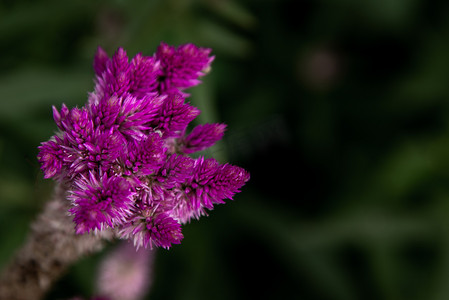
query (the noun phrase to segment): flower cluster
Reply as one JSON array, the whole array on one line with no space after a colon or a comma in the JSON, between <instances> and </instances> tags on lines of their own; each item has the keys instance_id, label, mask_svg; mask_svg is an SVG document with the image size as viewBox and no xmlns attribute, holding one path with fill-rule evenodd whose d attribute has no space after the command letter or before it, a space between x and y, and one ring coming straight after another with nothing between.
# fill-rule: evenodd
<instances>
[{"instance_id":1,"label":"flower cluster","mask_svg":"<svg viewBox=\"0 0 449 300\"><path fill-rule=\"evenodd\" d=\"M214 58L210 54L211 50L190 44L175 47L162 43L152 57L138 54L130 60L124 49L119 48L111 58L103 49L99 48L94 58L95 88L84 107L70 109L64 105L59 110L53 107L53 116L59 130L49 141L43 142L39 148L38 158L45 178L53 178L69 187L70 212L74 217L75 229L78 234L112 229L120 238L133 240L137 247L162 247L167 248L182 241L181 225L204 214L216 204L232 198L249 179L249 173L240 167L228 164L221 164L214 159L201 157L195 159L187 155L208 148L223 137L226 124L205 124L196 126L187 134L187 126L201 111L184 100L189 96L184 90L200 83L199 78L207 73Z\"/></svg>"}]
</instances>

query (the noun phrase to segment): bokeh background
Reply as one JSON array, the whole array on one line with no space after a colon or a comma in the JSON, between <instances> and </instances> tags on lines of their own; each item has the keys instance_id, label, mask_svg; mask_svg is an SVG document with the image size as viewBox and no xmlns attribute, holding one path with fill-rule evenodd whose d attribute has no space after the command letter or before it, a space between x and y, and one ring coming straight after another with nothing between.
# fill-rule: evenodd
<instances>
[{"instance_id":1,"label":"bokeh background","mask_svg":"<svg viewBox=\"0 0 449 300\"><path fill-rule=\"evenodd\" d=\"M176 45L189 42L212 48L216 56L211 73L203 79L203 84L189 90L191 102L203 111L195 122L224 122L229 125L224 140L206 153L222 161L240 165L251 171L251 180L235 200L219 206L206 217L185 226L183 244L157 252L152 287L147 299L449 299L449 2L418 0L144 0L113 1L45 0L38 1L2 0L0 4L0 268L4 266L26 237L30 224L51 194L53 183L42 178L36 158L38 144L48 139L56 129L51 113L51 105L82 106L93 87L92 58L99 44L111 54L122 45L131 57L140 52L151 56L161 40ZM76 295L93 296L97 265L108 250L81 260L56 284L46 299L66 299Z\"/></svg>"}]
</instances>

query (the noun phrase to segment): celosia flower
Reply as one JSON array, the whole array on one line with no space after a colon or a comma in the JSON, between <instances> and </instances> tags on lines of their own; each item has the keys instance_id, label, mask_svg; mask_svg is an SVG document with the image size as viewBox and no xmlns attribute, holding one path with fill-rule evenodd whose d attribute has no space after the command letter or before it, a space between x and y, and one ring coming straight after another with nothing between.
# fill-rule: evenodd
<instances>
[{"instance_id":1,"label":"celosia flower","mask_svg":"<svg viewBox=\"0 0 449 300\"><path fill-rule=\"evenodd\" d=\"M136 141L134 140L128 143L128 151L122 153L121 161L123 165L124 173L126 175L133 176L131 175L144 176L150 175L157 171L164 164L166 157L166 149L163 144L163 140L158 133L152 132L147 135L142 141Z\"/></svg>"},{"instance_id":2,"label":"celosia flower","mask_svg":"<svg viewBox=\"0 0 449 300\"><path fill-rule=\"evenodd\" d=\"M197 85L201 82L198 78L209 71L211 62L214 60L214 56L209 56L212 49L204 48L199 48L192 44L186 44L176 48L165 43L161 43L157 50L155 56L161 63L161 74L158 79L159 83L159 91L162 93L169 93L178 90L182 90Z\"/></svg>"},{"instance_id":3,"label":"celosia flower","mask_svg":"<svg viewBox=\"0 0 449 300\"><path fill-rule=\"evenodd\" d=\"M181 140L181 147L180 151L187 154L192 153L203 150L210 147L215 144L215 142L222 139L224 132L226 128L226 124L202 124L204 125L199 125L194 128L191 133Z\"/></svg>"},{"instance_id":4,"label":"celosia flower","mask_svg":"<svg viewBox=\"0 0 449 300\"><path fill-rule=\"evenodd\" d=\"M164 103L165 97L161 97L153 95L149 95L141 97L137 97L128 93L124 93L119 97L115 95L108 98L99 99L95 94L90 95L89 112L94 118L94 124L103 130L111 128L116 128L126 139L140 139L145 136L148 131L151 127L151 122L158 118L161 107Z\"/></svg>"},{"instance_id":5,"label":"celosia flower","mask_svg":"<svg viewBox=\"0 0 449 300\"><path fill-rule=\"evenodd\" d=\"M118 234L123 238L133 240L135 246L140 247L148 247L153 248L153 246L166 248L168 249L173 244L179 244L183 238L181 231L181 224L168 215L170 212L165 213L158 210L157 207L152 207L144 205L135 211L137 212L120 228Z\"/></svg>"},{"instance_id":6,"label":"celosia flower","mask_svg":"<svg viewBox=\"0 0 449 300\"><path fill-rule=\"evenodd\" d=\"M239 167L220 163L213 159L201 157L193 159L188 154L206 149L222 138L226 128L225 124L210 124L198 125L186 136L186 128L199 113L199 109L186 102L184 90L199 83L199 77L204 75L213 59L210 55L210 49L199 48L191 44L184 45L177 48L162 43L155 54L150 57L138 54L130 61L125 51L120 48L110 59L100 47L95 55L94 66L96 77L95 90L89 96L85 107L68 109L64 104L59 111L53 107L53 116L59 130L51 139L40 146L38 157L45 178L53 178L67 185L72 206L68 211L73 215L76 232L80 234L93 231L112 230L119 237L132 240L137 247L160 247L167 248L182 241L181 224L201 216L226 199L231 199L249 179L249 173Z\"/></svg>"},{"instance_id":7,"label":"celosia flower","mask_svg":"<svg viewBox=\"0 0 449 300\"><path fill-rule=\"evenodd\" d=\"M76 233L82 233L89 232L95 229L100 230L108 226L111 227L121 224L125 221L126 216L130 214L131 207L132 209L134 192L126 178L118 176L109 176L105 173L102 175L90 172L88 178L82 175L75 180L68 199L72 201L73 207L68 211L74 215L74 220L76 224Z\"/></svg>"},{"instance_id":8,"label":"celosia flower","mask_svg":"<svg viewBox=\"0 0 449 300\"><path fill-rule=\"evenodd\" d=\"M213 205L224 203L223 199L232 199L233 197L245 183L249 178L249 174L242 168L228 164L222 165L213 159L205 159L200 156L195 162L191 177L187 181L182 184L183 189L178 194L173 210L173 215L183 223L188 222L193 217L198 218L205 213L205 209L213 210Z\"/></svg>"},{"instance_id":9,"label":"celosia flower","mask_svg":"<svg viewBox=\"0 0 449 300\"><path fill-rule=\"evenodd\" d=\"M153 276L151 269L155 255L154 251L147 251L143 249L136 250L134 246L127 242L123 242L110 252L100 264L96 285L97 294L104 296L111 300L138 300L142 299L148 291L151 285Z\"/></svg>"},{"instance_id":10,"label":"celosia flower","mask_svg":"<svg viewBox=\"0 0 449 300\"><path fill-rule=\"evenodd\" d=\"M192 169L193 171L195 161L191 157L180 155L174 154L169 156L165 163L153 177L157 183L161 184L167 189L172 189L187 181L192 175Z\"/></svg>"},{"instance_id":11,"label":"celosia flower","mask_svg":"<svg viewBox=\"0 0 449 300\"><path fill-rule=\"evenodd\" d=\"M59 143L62 143L57 141L58 137L54 137L46 142L42 143L38 157L39 162L41 163L41 167L44 172L44 178L48 178L55 177L59 176L62 169L62 164L63 164L62 160L64 156L63 150Z\"/></svg>"},{"instance_id":12,"label":"celosia flower","mask_svg":"<svg viewBox=\"0 0 449 300\"><path fill-rule=\"evenodd\" d=\"M188 124L200 114L200 110L184 102L185 99L179 94L170 94L165 100L159 112L158 116L152 123L154 127L162 132L164 138L173 137L179 136L186 128Z\"/></svg>"}]
</instances>

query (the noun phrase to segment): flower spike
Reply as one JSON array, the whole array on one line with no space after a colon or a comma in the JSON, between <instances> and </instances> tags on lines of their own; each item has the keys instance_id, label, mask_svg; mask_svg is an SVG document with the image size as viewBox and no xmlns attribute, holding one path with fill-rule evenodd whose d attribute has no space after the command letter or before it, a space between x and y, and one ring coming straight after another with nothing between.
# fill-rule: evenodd
<instances>
[{"instance_id":1,"label":"flower spike","mask_svg":"<svg viewBox=\"0 0 449 300\"><path fill-rule=\"evenodd\" d=\"M188 154L206 149L222 138L226 128L226 124L205 124L196 126L189 134L185 135L187 127L200 113L199 109L186 102L185 90L200 83L199 78L208 72L215 56L210 56L211 49L198 47L189 43L175 48L162 42L153 56L138 54L130 59L124 49L120 47L111 58L100 46L94 56L95 90L89 94L87 104L80 108L68 108L64 103L60 109L52 108L54 121L59 129L54 136L39 146L38 159L45 178L52 178L64 184L68 189L69 212L72 216L76 233L81 234L92 232L112 231L119 238L132 240L136 247L150 248L155 247L169 248L183 239L182 224L205 214L226 199L232 199L249 179L249 173L242 168L228 164L221 164L213 158L190 158Z\"/></svg>"}]
</instances>

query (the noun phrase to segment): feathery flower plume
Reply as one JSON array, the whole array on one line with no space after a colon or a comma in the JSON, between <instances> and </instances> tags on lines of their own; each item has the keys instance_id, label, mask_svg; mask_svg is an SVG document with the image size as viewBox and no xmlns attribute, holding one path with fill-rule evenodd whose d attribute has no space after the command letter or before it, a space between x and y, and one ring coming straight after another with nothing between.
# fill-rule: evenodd
<instances>
[{"instance_id":1,"label":"feathery flower plume","mask_svg":"<svg viewBox=\"0 0 449 300\"><path fill-rule=\"evenodd\" d=\"M195 127L192 132L180 141L181 147L180 151L187 154L197 152L213 146L217 141L221 140L223 136L227 126L226 124L203 124Z\"/></svg>"},{"instance_id":2,"label":"feathery flower plume","mask_svg":"<svg viewBox=\"0 0 449 300\"><path fill-rule=\"evenodd\" d=\"M211 50L190 44L173 47L162 42L153 56L138 54L130 60L124 49L119 48L111 58L103 49L98 48L93 64L95 75L95 87L84 107L70 109L63 104L60 110L53 107L53 117L59 130L49 141L43 142L39 148L38 158L45 178L52 178L68 187L69 212L73 217L76 233L111 231L120 238L132 240L137 247L157 247L170 248L172 244L179 244L182 239L181 225L205 214L226 199L231 199L249 179L249 173L242 168L228 164L221 164L213 158L192 158L187 155L206 149L222 138L226 128L226 124L205 124L197 126L186 136L187 127L200 113L199 109L186 102L188 95L183 91L200 83L200 77L208 72L215 56L210 56Z\"/></svg>"},{"instance_id":3,"label":"feathery flower plume","mask_svg":"<svg viewBox=\"0 0 449 300\"><path fill-rule=\"evenodd\" d=\"M158 78L159 84L158 88L161 93L170 93L178 89L183 90L198 85L201 81L198 79L210 71L210 65L214 59L214 56L210 56L211 49L205 48L199 48L191 43L182 45L177 48L163 43L161 43L154 56L161 62L160 74Z\"/></svg>"}]
</instances>

